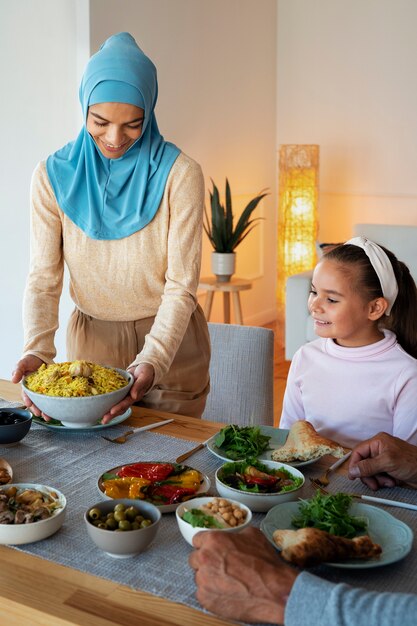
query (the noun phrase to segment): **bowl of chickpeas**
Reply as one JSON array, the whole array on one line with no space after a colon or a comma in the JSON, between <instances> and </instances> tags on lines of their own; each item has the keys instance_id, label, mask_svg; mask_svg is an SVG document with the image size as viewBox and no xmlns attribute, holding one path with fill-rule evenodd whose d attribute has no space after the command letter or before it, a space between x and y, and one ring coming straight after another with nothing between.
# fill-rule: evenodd
<instances>
[{"instance_id":1,"label":"bowl of chickpeas","mask_svg":"<svg viewBox=\"0 0 417 626\"><path fill-rule=\"evenodd\" d=\"M194 535L201 531L211 530L231 532L239 531L250 524L252 517L252 512L247 506L234 500L216 497L200 497L184 502L177 507L176 512L176 518L180 532L186 541L193 546L193 539Z\"/></svg>"},{"instance_id":2,"label":"bowl of chickpeas","mask_svg":"<svg viewBox=\"0 0 417 626\"><path fill-rule=\"evenodd\" d=\"M96 503L83 514L89 536L96 545L100 549L110 556L120 558L126 558L134 556L146 550L157 534L161 518L161 514L157 507L150 503L136 500L133 503L131 499L119 499Z\"/></svg>"}]
</instances>

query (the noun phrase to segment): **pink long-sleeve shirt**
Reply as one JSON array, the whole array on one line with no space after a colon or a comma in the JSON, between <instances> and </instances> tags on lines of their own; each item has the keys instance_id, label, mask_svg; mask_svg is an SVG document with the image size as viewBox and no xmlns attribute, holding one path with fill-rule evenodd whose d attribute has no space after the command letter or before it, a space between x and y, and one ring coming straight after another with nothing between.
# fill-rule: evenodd
<instances>
[{"instance_id":1,"label":"pink long-sleeve shirt","mask_svg":"<svg viewBox=\"0 0 417 626\"><path fill-rule=\"evenodd\" d=\"M280 425L281 428L289 428L297 420L308 420L319 433L349 447L383 431L417 445L417 361L402 349L391 331L384 330L384 339L371 345L355 348L348 348L337 345L332 339L318 339L301 347L294 356L288 376Z\"/></svg>"}]
</instances>

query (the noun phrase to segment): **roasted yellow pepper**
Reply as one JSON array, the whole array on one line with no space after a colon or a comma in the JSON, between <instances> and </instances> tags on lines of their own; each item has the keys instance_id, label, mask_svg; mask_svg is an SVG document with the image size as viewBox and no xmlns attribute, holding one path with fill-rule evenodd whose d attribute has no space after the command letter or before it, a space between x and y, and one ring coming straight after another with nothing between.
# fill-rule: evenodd
<instances>
[{"instance_id":1,"label":"roasted yellow pepper","mask_svg":"<svg viewBox=\"0 0 417 626\"><path fill-rule=\"evenodd\" d=\"M173 483L182 487L189 488L197 490L199 488L201 481L201 474L199 471L192 469L188 469L181 473L166 479L163 483Z\"/></svg>"},{"instance_id":2,"label":"roasted yellow pepper","mask_svg":"<svg viewBox=\"0 0 417 626\"><path fill-rule=\"evenodd\" d=\"M106 495L114 499L121 498L127 498L144 499L146 495L142 492L142 488L151 484L151 481L143 478L133 477L122 477L124 478L111 479L103 481L103 487Z\"/></svg>"}]
</instances>

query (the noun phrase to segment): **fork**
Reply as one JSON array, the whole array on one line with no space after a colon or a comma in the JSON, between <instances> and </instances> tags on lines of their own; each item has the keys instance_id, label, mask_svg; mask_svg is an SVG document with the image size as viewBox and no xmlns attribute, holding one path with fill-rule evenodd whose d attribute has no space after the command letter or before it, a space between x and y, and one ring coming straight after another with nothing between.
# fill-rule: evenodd
<instances>
[{"instance_id":1,"label":"fork","mask_svg":"<svg viewBox=\"0 0 417 626\"><path fill-rule=\"evenodd\" d=\"M310 478L311 482L320 486L327 486L330 482L328 477L329 473L333 471L343 464L351 455L352 451L350 451L347 453L326 469L326 470L322 476L315 478Z\"/></svg>"},{"instance_id":2,"label":"fork","mask_svg":"<svg viewBox=\"0 0 417 626\"><path fill-rule=\"evenodd\" d=\"M128 437L139 432L148 430L159 427L174 421L173 419L167 419L169 420L162 421L137 428L133 430L128 431L122 435L115 438L111 438L104 436L101 437L110 442L120 444L124 444L127 440Z\"/></svg>"}]
</instances>

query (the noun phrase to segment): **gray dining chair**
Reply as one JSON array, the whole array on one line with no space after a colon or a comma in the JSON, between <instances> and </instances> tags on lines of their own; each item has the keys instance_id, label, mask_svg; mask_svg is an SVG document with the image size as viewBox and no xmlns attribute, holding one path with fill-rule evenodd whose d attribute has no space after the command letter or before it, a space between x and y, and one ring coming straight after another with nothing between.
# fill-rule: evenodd
<instances>
[{"instance_id":1,"label":"gray dining chair","mask_svg":"<svg viewBox=\"0 0 417 626\"><path fill-rule=\"evenodd\" d=\"M245 425L256 424L273 425L273 374L274 352L274 334L272 330L258 327L228 324L208 323L212 351L210 367L211 388L202 418L219 422Z\"/></svg>"}]
</instances>

